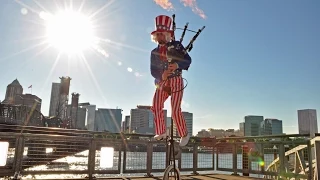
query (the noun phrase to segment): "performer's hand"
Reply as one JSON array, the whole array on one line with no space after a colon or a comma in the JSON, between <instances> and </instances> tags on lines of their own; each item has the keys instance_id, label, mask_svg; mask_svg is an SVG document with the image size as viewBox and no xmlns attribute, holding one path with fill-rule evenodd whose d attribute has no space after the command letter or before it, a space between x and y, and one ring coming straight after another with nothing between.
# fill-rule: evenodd
<instances>
[{"instance_id":1,"label":"performer's hand","mask_svg":"<svg viewBox=\"0 0 320 180\"><path fill-rule=\"evenodd\" d=\"M171 71L167 70L168 71L164 71L164 73L162 75L162 80L167 80L167 78L171 73Z\"/></svg>"},{"instance_id":2,"label":"performer's hand","mask_svg":"<svg viewBox=\"0 0 320 180\"><path fill-rule=\"evenodd\" d=\"M173 64L169 64L168 69L171 71L173 71L177 69L178 68L178 64L176 63L171 63Z\"/></svg>"}]
</instances>

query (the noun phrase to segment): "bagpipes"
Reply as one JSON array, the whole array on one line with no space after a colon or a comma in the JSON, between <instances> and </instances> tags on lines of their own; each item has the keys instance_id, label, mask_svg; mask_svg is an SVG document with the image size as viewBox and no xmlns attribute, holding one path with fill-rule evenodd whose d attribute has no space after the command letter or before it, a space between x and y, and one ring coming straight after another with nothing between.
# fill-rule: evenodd
<instances>
[{"instance_id":1,"label":"bagpipes","mask_svg":"<svg viewBox=\"0 0 320 180\"><path fill-rule=\"evenodd\" d=\"M190 31L191 32L196 33L190 41L188 45L185 47L183 51L181 51L180 47L178 47L172 48L175 46L168 47L168 51L167 55L168 57L169 63L174 63L174 61L183 61L184 59L184 55L188 52L190 52L193 48L193 44L194 42L203 30L204 30L205 26L203 26L200 30L199 28L197 32L189 29L188 28L189 23L187 22L184 28L176 28L175 18L175 14L173 14L172 17L172 26L173 34L172 41L175 41L175 33L176 29L180 29L183 30L182 34L179 41L180 41L180 44L182 44L186 31ZM187 69L184 70L188 70L188 67Z\"/></svg>"},{"instance_id":2,"label":"bagpipes","mask_svg":"<svg viewBox=\"0 0 320 180\"><path fill-rule=\"evenodd\" d=\"M189 25L188 21L184 27L185 28L176 28L175 18L175 14L173 14L172 17L172 26L173 34L172 41L175 41L175 33L176 29L180 29L183 30L182 34L179 41L180 41L180 44L182 44L186 31L188 31L196 33L190 41L188 45L185 47L183 51L179 50L181 48L179 47L174 48L168 47L168 49L167 55L169 63L174 63L174 61L176 61L183 60L186 53L191 51L193 48L193 44L194 42L203 30L204 30L205 26L204 26L196 32L197 31L189 30L188 27L188 23ZM165 91L170 95L173 93L181 91L185 88L186 88L187 84L180 90L173 92L172 92L170 87L168 86L167 82L163 88L164 88L164 92ZM181 73L177 71L178 72L172 72L173 74L177 73ZM184 70L188 70L188 67L187 69Z\"/></svg>"},{"instance_id":3,"label":"bagpipes","mask_svg":"<svg viewBox=\"0 0 320 180\"><path fill-rule=\"evenodd\" d=\"M204 26L196 32L197 31L190 30L188 29L188 25L189 23L187 22L183 29L181 28L176 28L175 18L175 14L173 14L172 17L172 29L174 33L173 34L173 41L175 41L175 30L178 29L179 29L183 30L182 34L180 38L180 42L181 44L185 35L186 31L188 31L196 33L190 41L188 45L185 48L186 51L190 52L193 48L193 44L194 42L203 30L204 30L205 26Z\"/></svg>"}]
</instances>

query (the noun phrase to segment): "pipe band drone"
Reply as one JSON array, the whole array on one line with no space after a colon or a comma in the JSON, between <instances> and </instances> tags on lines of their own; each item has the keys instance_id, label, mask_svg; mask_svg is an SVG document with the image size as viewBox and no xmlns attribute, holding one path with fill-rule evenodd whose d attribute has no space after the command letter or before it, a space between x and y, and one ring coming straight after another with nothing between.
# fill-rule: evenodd
<instances>
[{"instance_id":1,"label":"pipe band drone","mask_svg":"<svg viewBox=\"0 0 320 180\"><path fill-rule=\"evenodd\" d=\"M204 30L205 26L204 26L196 32L188 29L188 25L189 23L187 22L183 29L183 30L180 40L180 42L181 44L185 35L185 33L187 30L193 32L195 32L196 33L190 41L188 45L185 48L186 51L190 52L193 48L193 44L194 42L203 30ZM175 38L175 30L178 29L182 29L180 28L176 28L175 18L175 14L173 14L172 17L173 21L172 22L173 38L172 38L174 42Z\"/></svg>"}]
</instances>

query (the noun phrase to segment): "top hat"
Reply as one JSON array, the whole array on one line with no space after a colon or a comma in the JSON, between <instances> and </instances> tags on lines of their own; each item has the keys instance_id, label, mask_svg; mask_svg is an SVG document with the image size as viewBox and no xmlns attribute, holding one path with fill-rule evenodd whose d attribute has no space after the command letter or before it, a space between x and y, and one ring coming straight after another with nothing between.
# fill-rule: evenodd
<instances>
[{"instance_id":1,"label":"top hat","mask_svg":"<svg viewBox=\"0 0 320 180\"><path fill-rule=\"evenodd\" d=\"M158 32L169 32L173 37L173 30L170 29L172 21L171 17L164 15L160 15L155 18L155 29L156 27L155 31L151 32L151 36L152 35Z\"/></svg>"}]
</instances>

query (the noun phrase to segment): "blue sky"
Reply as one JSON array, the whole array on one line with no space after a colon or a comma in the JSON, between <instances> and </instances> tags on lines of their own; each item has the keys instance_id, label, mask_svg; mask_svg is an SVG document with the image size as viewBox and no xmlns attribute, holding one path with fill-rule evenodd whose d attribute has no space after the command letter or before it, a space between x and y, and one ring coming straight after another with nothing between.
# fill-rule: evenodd
<instances>
[{"instance_id":1,"label":"blue sky","mask_svg":"<svg viewBox=\"0 0 320 180\"><path fill-rule=\"evenodd\" d=\"M266 118L277 118L283 120L284 133L297 133L297 109L311 108L320 111L319 81L320 73L320 35L320 1L314 0L305 1L297 0L270 1L264 0L245 0L241 1L231 0L218 1L214 0L198 0L197 5L206 15L205 20L177 0L172 2L173 10L165 10L153 1L142 1L116 0L94 16L95 36L107 40L99 45L110 57L106 57L92 50L83 51L87 63L76 56L62 54L58 58L59 50L53 47L45 49L47 44L36 45L45 40L44 36L46 31L43 20L39 18L39 12L47 11L53 14L64 7L64 3L54 3L54 1L40 1L40 6L30 0L20 1L2 0L0 8L0 60L1 66L0 77L0 100L4 99L6 86L17 78L24 88L24 93L30 93L29 85L33 85L32 93L42 98L42 112L46 115L49 110L51 82L58 82L60 76L68 76L72 78L70 92L80 93L80 101L95 104L100 108L123 108L123 115L129 115L130 110L139 104L150 105L154 91L153 79L150 73L150 52L156 45L150 40L150 33L154 27L154 18L161 14L171 15L175 12L177 26L182 27L189 21L189 28L196 30L204 25L205 29L197 39L190 54L193 59L190 69L183 74L189 84L185 90L183 110L194 113L194 135L201 129L214 128L238 128L245 115L262 115ZM82 9L83 14L92 14L110 1L86 1ZM187 33L183 44L187 44L193 34ZM75 9L79 8L81 1L74 1L73 5ZM170 104L168 100L164 107L170 111ZM180 37L182 31L178 30L175 35ZM132 72L127 71L128 67L132 68ZM67 5L71 1L65 1Z\"/></svg>"}]
</instances>

